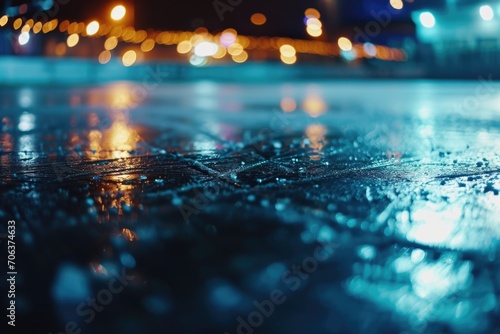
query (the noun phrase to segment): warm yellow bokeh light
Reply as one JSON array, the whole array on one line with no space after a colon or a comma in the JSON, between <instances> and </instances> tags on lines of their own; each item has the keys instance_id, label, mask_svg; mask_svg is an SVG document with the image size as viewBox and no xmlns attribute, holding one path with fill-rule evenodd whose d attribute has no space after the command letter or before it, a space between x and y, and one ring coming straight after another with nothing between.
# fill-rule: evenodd
<instances>
[{"instance_id":1,"label":"warm yellow bokeh light","mask_svg":"<svg viewBox=\"0 0 500 334\"><path fill-rule=\"evenodd\" d=\"M134 50L130 50L126 52L125 53L122 58L122 62L124 66L130 66L134 64L135 63L137 59L137 55L135 51Z\"/></svg>"},{"instance_id":2,"label":"warm yellow bokeh light","mask_svg":"<svg viewBox=\"0 0 500 334\"><path fill-rule=\"evenodd\" d=\"M232 55L232 58L234 62L239 63L244 63L248 58L248 53L246 51L242 50L242 52L236 55Z\"/></svg>"},{"instance_id":3,"label":"warm yellow bokeh light","mask_svg":"<svg viewBox=\"0 0 500 334\"><path fill-rule=\"evenodd\" d=\"M222 46L218 46L218 49L216 53L212 56L213 58L220 59L224 57L227 53L227 52L226 48Z\"/></svg>"},{"instance_id":4,"label":"warm yellow bokeh light","mask_svg":"<svg viewBox=\"0 0 500 334\"><path fill-rule=\"evenodd\" d=\"M135 29L131 27L127 27L122 31L122 35L121 35L123 40L126 41L130 41L134 39L136 33Z\"/></svg>"},{"instance_id":5,"label":"warm yellow bokeh light","mask_svg":"<svg viewBox=\"0 0 500 334\"><path fill-rule=\"evenodd\" d=\"M238 43L234 43L228 47L228 53L233 56L237 56L244 52L243 47L242 45Z\"/></svg>"},{"instance_id":6,"label":"warm yellow bokeh light","mask_svg":"<svg viewBox=\"0 0 500 334\"><path fill-rule=\"evenodd\" d=\"M7 15L3 15L0 19L0 27L1 27L5 26L8 22L8 17Z\"/></svg>"},{"instance_id":7,"label":"warm yellow bokeh light","mask_svg":"<svg viewBox=\"0 0 500 334\"><path fill-rule=\"evenodd\" d=\"M296 51L294 47L290 45L286 44L280 47L280 53L285 57L293 57L296 55Z\"/></svg>"},{"instance_id":8,"label":"warm yellow bokeh light","mask_svg":"<svg viewBox=\"0 0 500 334\"><path fill-rule=\"evenodd\" d=\"M312 28L309 26L307 26L306 30L309 35L313 37L318 37L322 35L322 29L316 29Z\"/></svg>"},{"instance_id":9,"label":"warm yellow bokeh light","mask_svg":"<svg viewBox=\"0 0 500 334\"><path fill-rule=\"evenodd\" d=\"M177 47L177 52L181 54L185 54L191 51L192 47L192 45L190 41L185 40L185 41L180 42Z\"/></svg>"},{"instance_id":10,"label":"warm yellow bokeh light","mask_svg":"<svg viewBox=\"0 0 500 334\"><path fill-rule=\"evenodd\" d=\"M280 56L281 61L285 64L290 65L294 64L297 60L296 56L295 55L291 57L284 56L282 53Z\"/></svg>"},{"instance_id":11,"label":"warm yellow bokeh light","mask_svg":"<svg viewBox=\"0 0 500 334\"><path fill-rule=\"evenodd\" d=\"M85 24L82 22L81 22L77 24L76 33L81 34L84 32L85 28ZM57 27L57 24L56 25ZM54 27L55 29L55 26Z\"/></svg>"},{"instance_id":12,"label":"warm yellow bokeh light","mask_svg":"<svg viewBox=\"0 0 500 334\"><path fill-rule=\"evenodd\" d=\"M138 30L140 31L136 31L133 38L133 42L136 43L141 43L146 40L146 39L148 36L147 32L143 30Z\"/></svg>"},{"instance_id":13,"label":"warm yellow bokeh light","mask_svg":"<svg viewBox=\"0 0 500 334\"><path fill-rule=\"evenodd\" d=\"M306 17L311 18L315 18L319 19L320 18L320 14L319 11L313 8L310 8L306 9L305 13L304 13Z\"/></svg>"},{"instance_id":14,"label":"warm yellow bokeh light","mask_svg":"<svg viewBox=\"0 0 500 334\"><path fill-rule=\"evenodd\" d=\"M251 16L251 22L255 25L262 25L266 23L267 21L267 19L265 15L261 13L256 13Z\"/></svg>"},{"instance_id":15,"label":"warm yellow bokeh light","mask_svg":"<svg viewBox=\"0 0 500 334\"><path fill-rule=\"evenodd\" d=\"M45 33L51 32L50 31L50 23L48 22L44 24L43 24L42 28L42 32Z\"/></svg>"},{"instance_id":16,"label":"warm yellow bokeh light","mask_svg":"<svg viewBox=\"0 0 500 334\"><path fill-rule=\"evenodd\" d=\"M322 24L320 20L316 18L310 18L306 21L307 27L310 27L311 29L318 30L322 28Z\"/></svg>"},{"instance_id":17,"label":"warm yellow bokeh light","mask_svg":"<svg viewBox=\"0 0 500 334\"><path fill-rule=\"evenodd\" d=\"M71 34L67 39L67 46L71 48L77 45L79 41L79 35L77 34Z\"/></svg>"},{"instance_id":18,"label":"warm yellow bokeh light","mask_svg":"<svg viewBox=\"0 0 500 334\"><path fill-rule=\"evenodd\" d=\"M73 22L69 24L67 30L68 34L72 34L77 32L77 28L78 26L77 22Z\"/></svg>"},{"instance_id":19,"label":"warm yellow bokeh light","mask_svg":"<svg viewBox=\"0 0 500 334\"><path fill-rule=\"evenodd\" d=\"M141 45L141 51L146 52L152 51L155 46L155 41L152 39L146 39Z\"/></svg>"},{"instance_id":20,"label":"warm yellow bokeh light","mask_svg":"<svg viewBox=\"0 0 500 334\"><path fill-rule=\"evenodd\" d=\"M397 10L401 10L402 9L404 5L403 6L403 1L401 0L390 0L390 4L393 8Z\"/></svg>"},{"instance_id":21,"label":"warm yellow bokeh light","mask_svg":"<svg viewBox=\"0 0 500 334\"><path fill-rule=\"evenodd\" d=\"M110 51L106 50L105 50L101 52L98 58L99 63L104 64L108 63L109 62L111 58L111 54Z\"/></svg>"},{"instance_id":22,"label":"warm yellow bokeh light","mask_svg":"<svg viewBox=\"0 0 500 334\"><path fill-rule=\"evenodd\" d=\"M352 50L353 46L351 41L348 39L344 37L342 37L338 39L338 45L340 49L344 51L348 51Z\"/></svg>"},{"instance_id":23,"label":"warm yellow bokeh light","mask_svg":"<svg viewBox=\"0 0 500 334\"><path fill-rule=\"evenodd\" d=\"M87 35L91 36L96 34L99 30L100 25L99 24L97 21L92 21L87 25L86 30Z\"/></svg>"},{"instance_id":24,"label":"warm yellow bokeh light","mask_svg":"<svg viewBox=\"0 0 500 334\"><path fill-rule=\"evenodd\" d=\"M27 24L23 26L21 30L22 33L26 33L30 32L31 29L29 25L27 25Z\"/></svg>"},{"instance_id":25,"label":"warm yellow bokeh light","mask_svg":"<svg viewBox=\"0 0 500 334\"><path fill-rule=\"evenodd\" d=\"M107 39L106 40L104 44L104 48L107 50L112 50L116 47L118 43L118 39L116 37L112 36Z\"/></svg>"},{"instance_id":26,"label":"warm yellow bokeh light","mask_svg":"<svg viewBox=\"0 0 500 334\"><path fill-rule=\"evenodd\" d=\"M42 29L42 23L40 22L36 22L38 23L35 23L32 30L34 34L38 34Z\"/></svg>"},{"instance_id":27,"label":"warm yellow bokeh light","mask_svg":"<svg viewBox=\"0 0 500 334\"><path fill-rule=\"evenodd\" d=\"M13 28L16 30L20 28L22 24L22 22L23 22L21 18L19 18L15 20L13 24Z\"/></svg>"},{"instance_id":28,"label":"warm yellow bokeh light","mask_svg":"<svg viewBox=\"0 0 500 334\"><path fill-rule=\"evenodd\" d=\"M120 5L118 5L113 8L110 15L113 20L118 21L124 18L126 13L126 9L124 6Z\"/></svg>"},{"instance_id":29,"label":"warm yellow bokeh light","mask_svg":"<svg viewBox=\"0 0 500 334\"><path fill-rule=\"evenodd\" d=\"M51 31L57 28L58 22L58 20L56 19L54 19L52 20L48 22L47 22L49 26L49 31ZM82 24L83 26L83 23ZM82 30L83 32L83 29Z\"/></svg>"},{"instance_id":30,"label":"warm yellow bokeh light","mask_svg":"<svg viewBox=\"0 0 500 334\"><path fill-rule=\"evenodd\" d=\"M68 20L66 20L62 21L59 25L59 31L62 32L66 32L64 31L68 30L69 24L70 24Z\"/></svg>"},{"instance_id":31,"label":"warm yellow bokeh light","mask_svg":"<svg viewBox=\"0 0 500 334\"><path fill-rule=\"evenodd\" d=\"M327 106L322 97L314 93L309 93L306 98L302 105L302 107L306 113L312 117L317 117L323 114L327 111Z\"/></svg>"}]
</instances>

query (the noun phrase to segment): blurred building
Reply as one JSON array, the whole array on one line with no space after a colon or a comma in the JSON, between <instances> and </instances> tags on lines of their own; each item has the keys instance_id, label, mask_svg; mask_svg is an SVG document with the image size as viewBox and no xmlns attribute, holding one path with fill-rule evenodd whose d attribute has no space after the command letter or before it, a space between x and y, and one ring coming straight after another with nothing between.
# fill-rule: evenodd
<instances>
[{"instance_id":1,"label":"blurred building","mask_svg":"<svg viewBox=\"0 0 500 334\"><path fill-rule=\"evenodd\" d=\"M463 67L465 71L475 71L493 67L500 64L500 18L500 1L456 0L448 0L444 8L415 11L412 16L416 26L417 37L421 45L421 57L427 62L444 68L457 67Z\"/></svg>"}]
</instances>

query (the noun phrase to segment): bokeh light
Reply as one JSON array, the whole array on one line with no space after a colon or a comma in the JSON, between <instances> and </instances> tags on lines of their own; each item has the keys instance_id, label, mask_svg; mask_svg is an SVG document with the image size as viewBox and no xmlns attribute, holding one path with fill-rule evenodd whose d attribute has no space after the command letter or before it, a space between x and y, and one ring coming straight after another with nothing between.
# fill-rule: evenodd
<instances>
[{"instance_id":1,"label":"bokeh light","mask_svg":"<svg viewBox=\"0 0 500 334\"><path fill-rule=\"evenodd\" d=\"M207 58L205 57L200 57L195 54L192 54L189 60L190 64L194 66L203 66L207 64Z\"/></svg>"},{"instance_id":2,"label":"bokeh light","mask_svg":"<svg viewBox=\"0 0 500 334\"><path fill-rule=\"evenodd\" d=\"M21 18L17 18L13 23L13 28L16 30L20 28L23 22Z\"/></svg>"},{"instance_id":3,"label":"bokeh light","mask_svg":"<svg viewBox=\"0 0 500 334\"><path fill-rule=\"evenodd\" d=\"M320 20L316 18L308 18L306 22L307 26L309 27L313 30L319 30L322 28L322 24Z\"/></svg>"},{"instance_id":4,"label":"bokeh light","mask_svg":"<svg viewBox=\"0 0 500 334\"><path fill-rule=\"evenodd\" d=\"M267 21L267 19L265 15L261 13L256 13L251 16L251 21L254 25L258 25L259 26L265 24Z\"/></svg>"},{"instance_id":5,"label":"bokeh light","mask_svg":"<svg viewBox=\"0 0 500 334\"><path fill-rule=\"evenodd\" d=\"M434 27L435 23L435 18L433 14L429 12L424 12L420 14L419 18L422 25L427 28L431 28Z\"/></svg>"},{"instance_id":6,"label":"bokeh light","mask_svg":"<svg viewBox=\"0 0 500 334\"><path fill-rule=\"evenodd\" d=\"M305 10L304 15L308 18L314 18L318 19L320 18L320 14L319 11L313 8L309 8Z\"/></svg>"},{"instance_id":7,"label":"bokeh light","mask_svg":"<svg viewBox=\"0 0 500 334\"><path fill-rule=\"evenodd\" d=\"M340 49L344 51L348 51L352 50L353 46L351 41L345 37L340 37L338 40L338 45Z\"/></svg>"},{"instance_id":8,"label":"bokeh light","mask_svg":"<svg viewBox=\"0 0 500 334\"><path fill-rule=\"evenodd\" d=\"M96 34L99 30L100 25L99 24L97 21L91 21L87 26L86 31L87 35L91 36Z\"/></svg>"},{"instance_id":9,"label":"bokeh light","mask_svg":"<svg viewBox=\"0 0 500 334\"><path fill-rule=\"evenodd\" d=\"M367 56L371 57L375 57L376 55L376 46L374 44L370 43L366 43L363 45L363 49Z\"/></svg>"},{"instance_id":10,"label":"bokeh light","mask_svg":"<svg viewBox=\"0 0 500 334\"><path fill-rule=\"evenodd\" d=\"M181 54L186 54L190 52L192 48L192 45L190 41L185 40L185 41L180 42L177 46L177 52Z\"/></svg>"},{"instance_id":11,"label":"bokeh light","mask_svg":"<svg viewBox=\"0 0 500 334\"><path fill-rule=\"evenodd\" d=\"M124 66L130 66L134 64L136 62L137 58L137 54L134 50L130 50L126 52L125 53L122 58L122 62Z\"/></svg>"},{"instance_id":12,"label":"bokeh light","mask_svg":"<svg viewBox=\"0 0 500 334\"><path fill-rule=\"evenodd\" d=\"M32 30L34 34L38 34L42 29L42 23L40 22L36 22L38 23L35 23Z\"/></svg>"},{"instance_id":13,"label":"bokeh light","mask_svg":"<svg viewBox=\"0 0 500 334\"><path fill-rule=\"evenodd\" d=\"M233 43L235 44L230 45L228 49L228 53L233 56L237 56L241 54L244 50L242 45L238 43Z\"/></svg>"},{"instance_id":14,"label":"bokeh light","mask_svg":"<svg viewBox=\"0 0 500 334\"><path fill-rule=\"evenodd\" d=\"M294 47L290 45L286 44L280 47L280 53L285 57L293 57L296 55L296 51Z\"/></svg>"},{"instance_id":15,"label":"bokeh light","mask_svg":"<svg viewBox=\"0 0 500 334\"><path fill-rule=\"evenodd\" d=\"M390 0L390 4L394 9L399 10L403 9L404 5L402 0Z\"/></svg>"},{"instance_id":16,"label":"bokeh light","mask_svg":"<svg viewBox=\"0 0 500 334\"><path fill-rule=\"evenodd\" d=\"M68 30L69 24L70 24L68 20L66 20L62 21L59 25L59 30L60 32L64 32Z\"/></svg>"},{"instance_id":17,"label":"bokeh light","mask_svg":"<svg viewBox=\"0 0 500 334\"><path fill-rule=\"evenodd\" d=\"M112 36L107 39L106 40L104 44L104 48L107 50L113 50L118 44L118 39L114 36Z\"/></svg>"},{"instance_id":18,"label":"bokeh light","mask_svg":"<svg viewBox=\"0 0 500 334\"><path fill-rule=\"evenodd\" d=\"M281 61L285 64L290 65L296 63L297 59L295 55L290 57L284 56L282 53L280 56Z\"/></svg>"},{"instance_id":19,"label":"bokeh light","mask_svg":"<svg viewBox=\"0 0 500 334\"><path fill-rule=\"evenodd\" d=\"M233 61L237 63L244 63L248 58L248 53L246 51L242 50L242 52L238 54L232 56Z\"/></svg>"},{"instance_id":20,"label":"bokeh light","mask_svg":"<svg viewBox=\"0 0 500 334\"><path fill-rule=\"evenodd\" d=\"M221 34L220 39L220 44L226 47L227 47L236 42L237 33L236 30L232 29L227 29Z\"/></svg>"},{"instance_id":21,"label":"bokeh light","mask_svg":"<svg viewBox=\"0 0 500 334\"><path fill-rule=\"evenodd\" d=\"M111 52L107 50L105 50L101 52L98 58L99 63L104 64L108 63L110 61L111 57Z\"/></svg>"},{"instance_id":22,"label":"bokeh light","mask_svg":"<svg viewBox=\"0 0 500 334\"><path fill-rule=\"evenodd\" d=\"M306 29L307 33L311 36L314 37L318 37L322 35L322 29L318 29L312 28L309 26L307 26Z\"/></svg>"},{"instance_id":23,"label":"bokeh light","mask_svg":"<svg viewBox=\"0 0 500 334\"><path fill-rule=\"evenodd\" d=\"M30 38L30 36L28 32L22 32L19 36L18 41L20 45L25 45L29 42Z\"/></svg>"},{"instance_id":24,"label":"bokeh light","mask_svg":"<svg viewBox=\"0 0 500 334\"><path fill-rule=\"evenodd\" d=\"M1 27L5 26L8 22L8 17L7 15L3 15L0 19L0 27Z\"/></svg>"},{"instance_id":25,"label":"bokeh light","mask_svg":"<svg viewBox=\"0 0 500 334\"><path fill-rule=\"evenodd\" d=\"M110 15L112 20L118 21L124 18L126 14L126 8L122 5L118 5L113 8Z\"/></svg>"},{"instance_id":26,"label":"bokeh light","mask_svg":"<svg viewBox=\"0 0 500 334\"><path fill-rule=\"evenodd\" d=\"M482 5L484 6L481 6L479 11L481 18L485 21L490 21L492 20L494 16L494 12L491 6L487 5Z\"/></svg>"},{"instance_id":27,"label":"bokeh light","mask_svg":"<svg viewBox=\"0 0 500 334\"><path fill-rule=\"evenodd\" d=\"M79 35L75 33L76 34L71 34L67 39L67 46L71 48L77 45L79 41Z\"/></svg>"},{"instance_id":28,"label":"bokeh light","mask_svg":"<svg viewBox=\"0 0 500 334\"><path fill-rule=\"evenodd\" d=\"M145 52L149 52L153 50L155 46L155 41L152 39L147 39L143 41L141 45L141 51Z\"/></svg>"},{"instance_id":29,"label":"bokeh light","mask_svg":"<svg viewBox=\"0 0 500 334\"><path fill-rule=\"evenodd\" d=\"M197 56L202 57L212 56L216 54L218 50L218 48L217 44L210 42L202 42L195 46L194 52Z\"/></svg>"},{"instance_id":30,"label":"bokeh light","mask_svg":"<svg viewBox=\"0 0 500 334\"><path fill-rule=\"evenodd\" d=\"M225 47L219 45L218 48L217 52L213 55L213 58L220 59L224 57L227 53L227 51Z\"/></svg>"}]
</instances>

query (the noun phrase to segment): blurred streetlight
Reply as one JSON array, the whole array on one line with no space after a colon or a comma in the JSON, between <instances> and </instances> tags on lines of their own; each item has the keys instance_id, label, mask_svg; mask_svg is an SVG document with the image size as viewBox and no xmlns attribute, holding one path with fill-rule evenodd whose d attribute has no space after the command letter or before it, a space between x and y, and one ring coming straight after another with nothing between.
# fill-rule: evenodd
<instances>
[{"instance_id":1,"label":"blurred streetlight","mask_svg":"<svg viewBox=\"0 0 500 334\"><path fill-rule=\"evenodd\" d=\"M97 21L93 21L88 24L86 29L87 35L91 36L96 34L98 31L100 27L99 23Z\"/></svg>"},{"instance_id":2,"label":"blurred streetlight","mask_svg":"<svg viewBox=\"0 0 500 334\"><path fill-rule=\"evenodd\" d=\"M117 21L122 20L125 16L126 12L126 8L122 5L116 5L112 10L110 15L112 20Z\"/></svg>"}]
</instances>

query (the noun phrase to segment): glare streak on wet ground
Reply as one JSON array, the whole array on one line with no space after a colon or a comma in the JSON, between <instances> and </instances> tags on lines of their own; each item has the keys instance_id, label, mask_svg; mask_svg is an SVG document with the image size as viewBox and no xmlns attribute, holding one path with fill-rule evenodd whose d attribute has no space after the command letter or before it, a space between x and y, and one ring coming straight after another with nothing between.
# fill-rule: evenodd
<instances>
[{"instance_id":1,"label":"glare streak on wet ground","mask_svg":"<svg viewBox=\"0 0 500 334\"><path fill-rule=\"evenodd\" d=\"M500 333L500 315L500 210L498 85L478 82L356 81L246 85L204 82L163 85L147 90L126 81L97 87L1 87L0 180L0 220L17 220L18 286L18 319L20 326L34 325L42 332L61 332L67 323L74 320L83 333L163 333L160 328L176 333L277 333ZM107 287L114 274L125 270L133 279L92 318L76 310L80 304ZM287 299L273 306L272 315L252 318L257 303L269 298L277 288ZM318 246L335 245L335 252L325 260L310 260ZM288 272L293 265L301 265L302 272Z\"/></svg>"}]
</instances>

